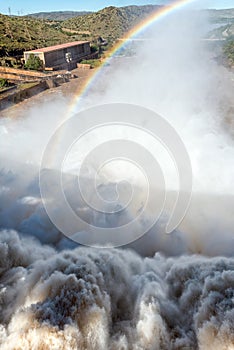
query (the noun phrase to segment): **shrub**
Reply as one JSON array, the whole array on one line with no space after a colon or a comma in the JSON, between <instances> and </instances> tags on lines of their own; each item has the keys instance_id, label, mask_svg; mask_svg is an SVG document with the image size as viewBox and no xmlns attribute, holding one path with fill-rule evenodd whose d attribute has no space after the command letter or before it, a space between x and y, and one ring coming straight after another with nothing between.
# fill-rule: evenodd
<instances>
[{"instance_id":1,"label":"shrub","mask_svg":"<svg viewBox=\"0 0 234 350\"><path fill-rule=\"evenodd\" d=\"M79 63L84 64L90 64L91 68L98 68L102 63L100 60L96 59L92 59L88 60L83 60Z\"/></svg>"},{"instance_id":2,"label":"shrub","mask_svg":"<svg viewBox=\"0 0 234 350\"><path fill-rule=\"evenodd\" d=\"M99 48L98 45L94 44L92 44L91 47L91 52L93 53L98 52Z\"/></svg>"},{"instance_id":3,"label":"shrub","mask_svg":"<svg viewBox=\"0 0 234 350\"><path fill-rule=\"evenodd\" d=\"M38 57L33 54L30 54L28 59L25 65L25 68L32 70L42 70L43 68L43 61Z\"/></svg>"},{"instance_id":4,"label":"shrub","mask_svg":"<svg viewBox=\"0 0 234 350\"><path fill-rule=\"evenodd\" d=\"M5 79L1 79L0 77L0 88L7 87L8 85L8 81Z\"/></svg>"}]
</instances>

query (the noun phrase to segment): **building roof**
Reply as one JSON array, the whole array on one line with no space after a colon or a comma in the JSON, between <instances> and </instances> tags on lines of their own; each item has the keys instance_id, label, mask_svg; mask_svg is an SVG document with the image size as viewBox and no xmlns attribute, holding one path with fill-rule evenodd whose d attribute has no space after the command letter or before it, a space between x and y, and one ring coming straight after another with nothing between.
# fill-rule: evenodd
<instances>
[{"instance_id":1,"label":"building roof","mask_svg":"<svg viewBox=\"0 0 234 350\"><path fill-rule=\"evenodd\" d=\"M89 43L89 41L74 41L76 42L71 42L63 44L47 47L31 50L25 52L35 52L39 53L44 52L49 52L54 51L71 47L80 45L85 43Z\"/></svg>"}]
</instances>

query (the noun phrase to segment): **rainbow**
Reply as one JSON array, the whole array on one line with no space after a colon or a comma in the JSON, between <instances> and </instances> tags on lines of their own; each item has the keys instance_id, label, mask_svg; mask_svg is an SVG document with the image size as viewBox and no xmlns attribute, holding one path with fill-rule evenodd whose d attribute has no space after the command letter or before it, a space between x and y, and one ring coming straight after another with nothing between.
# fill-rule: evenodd
<instances>
[{"instance_id":1,"label":"rainbow","mask_svg":"<svg viewBox=\"0 0 234 350\"><path fill-rule=\"evenodd\" d=\"M128 41L136 37L153 24L157 21L162 19L171 13L182 8L182 7L187 5L197 0L176 0L171 3L162 7L161 7L154 12L144 20L142 21L131 30L127 34L122 40L119 40L117 44L113 46L113 48L106 54L106 58L99 67L94 72L83 87L81 91L76 94L70 105L69 111L69 115L72 115L80 100L80 98L87 94L95 81L99 76L102 71L103 66L111 60L113 56L121 50Z\"/></svg>"}]
</instances>

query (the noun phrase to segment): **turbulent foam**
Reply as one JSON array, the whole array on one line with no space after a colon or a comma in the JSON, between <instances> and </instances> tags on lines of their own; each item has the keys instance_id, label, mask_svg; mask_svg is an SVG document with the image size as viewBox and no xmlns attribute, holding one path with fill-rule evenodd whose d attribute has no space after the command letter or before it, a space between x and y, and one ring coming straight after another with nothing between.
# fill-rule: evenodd
<instances>
[{"instance_id":1,"label":"turbulent foam","mask_svg":"<svg viewBox=\"0 0 234 350\"><path fill-rule=\"evenodd\" d=\"M207 258L200 256L186 256L175 258L166 258L159 254L151 258L142 258L130 250L99 250L92 248L78 248L72 251L55 252L51 247L42 246L35 241L20 237L13 231L2 231L1 236L0 252L1 256L0 293L0 339L1 349L125 349L231 349L234 345L234 310L233 306L234 290L234 259L221 257Z\"/></svg>"}]
</instances>

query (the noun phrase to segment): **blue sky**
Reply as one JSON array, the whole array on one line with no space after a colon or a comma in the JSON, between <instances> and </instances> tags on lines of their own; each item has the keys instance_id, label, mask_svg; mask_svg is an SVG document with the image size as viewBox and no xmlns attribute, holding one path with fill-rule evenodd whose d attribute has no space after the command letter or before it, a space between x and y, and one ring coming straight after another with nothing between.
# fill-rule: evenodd
<instances>
[{"instance_id":1,"label":"blue sky","mask_svg":"<svg viewBox=\"0 0 234 350\"><path fill-rule=\"evenodd\" d=\"M12 14L26 14L36 12L48 11L71 10L79 11L80 10L92 10L94 11L110 5L117 6L125 6L131 4L139 5L152 3L153 4L162 4L166 2L166 0L99 0L101 1L93 0L87 0L84 2L80 0L69 0L63 1L53 0L47 1L49 0L22 0L18 1L12 0L4 0L0 2L0 12L5 14L9 14L9 7ZM210 8L234 8L234 0L195 0L201 7Z\"/></svg>"}]
</instances>

